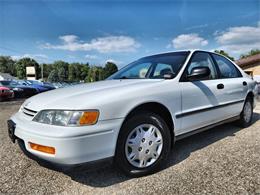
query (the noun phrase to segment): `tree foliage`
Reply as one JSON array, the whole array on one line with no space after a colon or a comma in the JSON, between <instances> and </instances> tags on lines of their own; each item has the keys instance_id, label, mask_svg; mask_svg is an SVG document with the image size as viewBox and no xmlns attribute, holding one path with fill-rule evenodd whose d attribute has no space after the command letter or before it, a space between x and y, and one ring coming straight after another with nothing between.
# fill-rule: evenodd
<instances>
[{"instance_id":1,"label":"tree foliage","mask_svg":"<svg viewBox=\"0 0 260 195\"><path fill-rule=\"evenodd\" d=\"M243 54L240 56L240 60L241 59L252 56L258 54L260 54L260 49L252 49L251 51L245 54Z\"/></svg>"},{"instance_id":2,"label":"tree foliage","mask_svg":"<svg viewBox=\"0 0 260 195\"><path fill-rule=\"evenodd\" d=\"M215 50L214 52L222 55L227 57L228 58L233 61L235 61L234 57L232 57L227 53L223 50Z\"/></svg>"},{"instance_id":3,"label":"tree foliage","mask_svg":"<svg viewBox=\"0 0 260 195\"><path fill-rule=\"evenodd\" d=\"M118 69L116 65L117 64L115 64L111 62L107 62L104 68L104 78L106 78L118 71Z\"/></svg>"},{"instance_id":4,"label":"tree foliage","mask_svg":"<svg viewBox=\"0 0 260 195\"><path fill-rule=\"evenodd\" d=\"M58 73L56 69L55 69L51 71L48 77L48 81L51 82L59 82L60 81L59 78Z\"/></svg>"},{"instance_id":5,"label":"tree foliage","mask_svg":"<svg viewBox=\"0 0 260 195\"><path fill-rule=\"evenodd\" d=\"M42 78L42 72L43 74L43 79L53 82L80 82L78 81L92 82L102 80L108 77L114 73L118 70L116 64L110 62L106 63L104 67L96 65L91 65L91 66L87 63L68 63L60 60L49 64L44 63L39 65L34 59L30 58L23 58L17 61L13 60L10 56L0 56L0 72L9 73L13 76L17 77L20 79L26 79L26 66L34 66L36 71L36 78Z\"/></svg>"},{"instance_id":6,"label":"tree foliage","mask_svg":"<svg viewBox=\"0 0 260 195\"><path fill-rule=\"evenodd\" d=\"M64 82L66 78L66 74L65 69L64 67L60 67L57 72L59 81Z\"/></svg>"},{"instance_id":7,"label":"tree foliage","mask_svg":"<svg viewBox=\"0 0 260 195\"><path fill-rule=\"evenodd\" d=\"M0 56L0 72L6 73L10 73L10 74L14 75L16 74L15 65L14 67L15 61L9 56Z\"/></svg>"}]
</instances>

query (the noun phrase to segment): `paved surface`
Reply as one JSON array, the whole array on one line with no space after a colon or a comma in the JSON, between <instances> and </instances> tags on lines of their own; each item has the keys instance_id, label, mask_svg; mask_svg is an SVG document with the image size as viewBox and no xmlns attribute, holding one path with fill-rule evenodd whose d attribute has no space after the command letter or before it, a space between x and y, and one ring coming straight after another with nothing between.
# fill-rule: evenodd
<instances>
[{"instance_id":1,"label":"paved surface","mask_svg":"<svg viewBox=\"0 0 260 195\"><path fill-rule=\"evenodd\" d=\"M133 194L205 194L260 194L260 103L255 111L252 127L242 129L230 124L220 126L203 133L190 137L178 142L172 152L167 166L161 171L157 173L146 177L138 178L127 178L109 165L103 165L98 168L88 167L69 170L65 172L57 171L41 166L36 162L26 157L17 146L11 143L8 137L7 132L6 120L15 112L19 109L21 102L10 102L0 103L0 194L61 194Z\"/></svg>"}]
</instances>

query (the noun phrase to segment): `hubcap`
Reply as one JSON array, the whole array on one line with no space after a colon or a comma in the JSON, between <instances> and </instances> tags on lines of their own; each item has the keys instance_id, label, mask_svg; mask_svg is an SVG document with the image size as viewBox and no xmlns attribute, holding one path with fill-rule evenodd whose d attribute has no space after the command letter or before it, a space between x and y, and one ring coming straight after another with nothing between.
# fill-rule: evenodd
<instances>
[{"instance_id":1,"label":"hubcap","mask_svg":"<svg viewBox=\"0 0 260 195\"><path fill-rule=\"evenodd\" d=\"M245 106L244 107L244 113L243 111L244 120L247 122L249 122L251 118L252 112L252 108L250 102L246 102Z\"/></svg>"},{"instance_id":2,"label":"hubcap","mask_svg":"<svg viewBox=\"0 0 260 195\"><path fill-rule=\"evenodd\" d=\"M159 157L162 151L163 143L163 139L160 131L158 128L151 124L142 124L137 127L131 131L126 141L125 148L125 152L128 162L132 165L139 168L144 168L149 166L156 162L156 161Z\"/></svg>"}]
</instances>

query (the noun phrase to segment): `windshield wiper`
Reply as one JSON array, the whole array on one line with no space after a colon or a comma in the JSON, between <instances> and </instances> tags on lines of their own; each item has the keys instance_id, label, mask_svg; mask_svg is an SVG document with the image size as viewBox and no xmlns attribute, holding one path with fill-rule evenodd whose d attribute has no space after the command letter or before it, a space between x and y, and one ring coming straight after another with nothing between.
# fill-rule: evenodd
<instances>
[{"instance_id":1,"label":"windshield wiper","mask_svg":"<svg viewBox=\"0 0 260 195\"><path fill-rule=\"evenodd\" d=\"M140 79L142 78L137 78L131 77L121 76L123 77L113 78L116 79Z\"/></svg>"},{"instance_id":2,"label":"windshield wiper","mask_svg":"<svg viewBox=\"0 0 260 195\"><path fill-rule=\"evenodd\" d=\"M130 79L128 77L124 76L120 77L117 79Z\"/></svg>"}]
</instances>

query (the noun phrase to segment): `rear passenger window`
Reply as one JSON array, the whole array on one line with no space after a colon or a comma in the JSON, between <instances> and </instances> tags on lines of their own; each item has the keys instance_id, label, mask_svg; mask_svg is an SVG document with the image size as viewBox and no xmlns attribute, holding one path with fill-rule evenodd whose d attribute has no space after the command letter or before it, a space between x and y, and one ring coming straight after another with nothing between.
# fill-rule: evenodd
<instances>
[{"instance_id":1,"label":"rear passenger window","mask_svg":"<svg viewBox=\"0 0 260 195\"><path fill-rule=\"evenodd\" d=\"M213 54L214 58L216 61L220 71L221 77L222 78L233 78L240 77L242 76L238 69L233 65L234 64L230 62L230 61L223 57L215 54Z\"/></svg>"}]
</instances>

